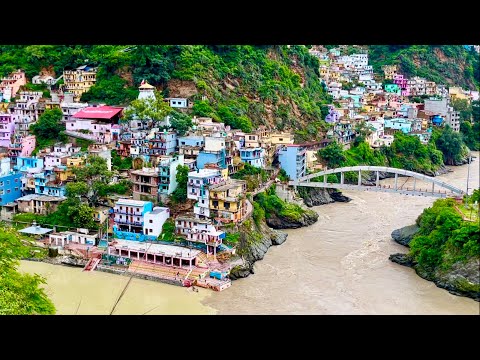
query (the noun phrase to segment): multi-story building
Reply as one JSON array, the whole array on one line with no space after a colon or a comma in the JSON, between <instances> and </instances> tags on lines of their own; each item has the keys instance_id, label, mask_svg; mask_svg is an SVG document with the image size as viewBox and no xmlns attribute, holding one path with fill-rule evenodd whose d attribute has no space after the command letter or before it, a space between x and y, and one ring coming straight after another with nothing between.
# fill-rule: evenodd
<instances>
[{"instance_id":1,"label":"multi-story building","mask_svg":"<svg viewBox=\"0 0 480 360\"><path fill-rule=\"evenodd\" d=\"M64 197L58 197L46 195L36 194L28 194L17 199L16 201L18 204L18 212L28 212L38 214L46 215L56 211L60 203L67 199Z\"/></svg>"},{"instance_id":2,"label":"multi-story building","mask_svg":"<svg viewBox=\"0 0 480 360\"><path fill-rule=\"evenodd\" d=\"M157 168L145 168L145 167L140 170L130 170L130 179L133 184L133 200L145 200L154 202L158 202L159 178L159 173Z\"/></svg>"},{"instance_id":3,"label":"multi-story building","mask_svg":"<svg viewBox=\"0 0 480 360\"><path fill-rule=\"evenodd\" d=\"M150 147L149 155L152 156L167 155L171 154L175 152L177 140L177 136L176 132L170 131L171 132L165 131L161 132L157 132L154 138L149 141Z\"/></svg>"},{"instance_id":4,"label":"multi-story building","mask_svg":"<svg viewBox=\"0 0 480 360\"><path fill-rule=\"evenodd\" d=\"M119 107L105 106L101 106L97 107L88 107L83 109L72 115L70 119L65 122L66 128L66 134L76 137L94 141L98 143L105 144L118 140L121 127L119 124L119 118L121 117L123 108Z\"/></svg>"},{"instance_id":5,"label":"multi-story building","mask_svg":"<svg viewBox=\"0 0 480 360\"><path fill-rule=\"evenodd\" d=\"M341 120L334 124L333 128L327 131L327 136L336 139L339 144L348 145L355 138L356 134L353 128L353 123L349 120Z\"/></svg>"},{"instance_id":6,"label":"multi-story building","mask_svg":"<svg viewBox=\"0 0 480 360\"><path fill-rule=\"evenodd\" d=\"M17 115L11 114L6 114L0 113L0 147L8 147L12 142L12 138L15 132L15 123L17 120Z\"/></svg>"},{"instance_id":7,"label":"multi-story building","mask_svg":"<svg viewBox=\"0 0 480 360\"><path fill-rule=\"evenodd\" d=\"M263 168L265 165L264 156L265 158L265 150L262 148L258 147L256 148L241 148L240 151L240 157L243 162L251 165L258 168Z\"/></svg>"},{"instance_id":8,"label":"multi-story building","mask_svg":"<svg viewBox=\"0 0 480 360\"><path fill-rule=\"evenodd\" d=\"M66 190L66 182L58 179L54 171L45 169L44 171L34 174L33 176L35 180L35 194L52 196L57 197L64 197Z\"/></svg>"},{"instance_id":9,"label":"multi-story building","mask_svg":"<svg viewBox=\"0 0 480 360\"><path fill-rule=\"evenodd\" d=\"M203 169L207 163L216 165L222 169L227 169L226 156L226 151L225 147L226 137L222 136L221 137L205 136L205 141L204 150L200 151L197 157L197 165L196 163L198 169Z\"/></svg>"},{"instance_id":10,"label":"multi-story building","mask_svg":"<svg viewBox=\"0 0 480 360\"><path fill-rule=\"evenodd\" d=\"M390 79L392 81L397 72L397 66L395 65L386 65L382 67L382 68L384 72L384 76L386 80Z\"/></svg>"},{"instance_id":11,"label":"multi-story building","mask_svg":"<svg viewBox=\"0 0 480 360\"><path fill-rule=\"evenodd\" d=\"M39 101L43 94L43 92L29 92L23 91L19 93L20 95L20 99L18 99L12 107L9 107L9 112L13 114L17 115L17 121L15 127L15 134L25 137L30 135L29 129L32 124L36 123L41 112L40 109L40 105Z\"/></svg>"},{"instance_id":12,"label":"multi-story building","mask_svg":"<svg viewBox=\"0 0 480 360\"><path fill-rule=\"evenodd\" d=\"M64 70L63 77L64 83L62 87L63 91L70 92L74 94L74 101L79 101L83 93L89 90L91 86L95 85L96 79L97 68L85 65L79 67L74 70Z\"/></svg>"},{"instance_id":13,"label":"multi-story building","mask_svg":"<svg viewBox=\"0 0 480 360\"><path fill-rule=\"evenodd\" d=\"M185 159L196 159L199 153L204 147L205 142L203 136L185 136L183 137L178 137L178 142L179 154L183 154Z\"/></svg>"},{"instance_id":14,"label":"multi-story building","mask_svg":"<svg viewBox=\"0 0 480 360\"><path fill-rule=\"evenodd\" d=\"M401 131L406 134L410 133L412 130L412 122L410 119L398 118L392 118L390 119L385 119L384 125L385 133L392 134L396 131Z\"/></svg>"},{"instance_id":15,"label":"multi-story building","mask_svg":"<svg viewBox=\"0 0 480 360\"><path fill-rule=\"evenodd\" d=\"M436 83L433 81L426 81L425 84L425 95L433 96L434 95L437 93Z\"/></svg>"},{"instance_id":16,"label":"multi-story building","mask_svg":"<svg viewBox=\"0 0 480 360\"><path fill-rule=\"evenodd\" d=\"M401 90L401 95L404 96L409 96L410 94L410 89L408 85L408 79L403 76L405 75L399 74L395 74L393 80L394 84L400 85L399 86Z\"/></svg>"},{"instance_id":17,"label":"multi-story building","mask_svg":"<svg viewBox=\"0 0 480 360\"><path fill-rule=\"evenodd\" d=\"M149 201L144 201L128 199L119 199L113 208L114 220L113 230L116 238L137 241L141 241L155 239L161 234L163 225L170 215L168 208L162 207L153 207L153 203Z\"/></svg>"},{"instance_id":18,"label":"multi-story building","mask_svg":"<svg viewBox=\"0 0 480 360\"><path fill-rule=\"evenodd\" d=\"M158 164L159 180L159 187L158 191L159 195L164 197L169 195L174 192L178 184L176 178L177 166L184 165L184 155L176 155L174 156L163 156L159 158Z\"/></svg>"},{"instance_id":19,"label":"multi-story building","mask_svg":"<svg viewBox=\"0 0 480 360\"><path fill-rule=\"evenodd\" d=\"M278 152L278 158L281 168L285 170L290 179L291 180L295 180L306 175L306 148L296 144L283 145Z\"/></svg>"},{"instance_id":20,"label":"multi-story building","mask_svg":"<svg viewBox=\"0 0 480 360\"><path fill-rule=\"evenodd\" d=\"M194 212L198 217L203 218L210 216L209 205L209 196L208 185L217 184L224 182L222 175L220 170L210 169L200 169L188 173L187 194L188 199L198 200L194 207Z\"/></svg>"},{"instance_id":21,"label":"multi-story building","mask_svg":"<svg viewBox=\"0 0 480 360\"><path fill-rule=\"evenodd\" d=\"M0 79L0 92L3 96L3 102L10 102L16 95L21 86L26 85L26 78L24 70L18 70L10 74L10 76Z\"/></svg>"},{"instance_id":22,"label":"multi-story building","mask_svg":"<svg viewBox=\"0 0 480 360\"><path fill-rule=\"evenodd\" d=\"M212 217L219 223L226 223L242 221L246 214L247 209L245 200L246 186L246 180L238 180L230 179L221 184L209 185L209 199L210 217Z\"/></svg>"},{"instance_id":23,"label":"multi-story building","mask_svg":"<svg viewBox=\"0 0 480 360\"><path fill-rule=\"evenodd\" d=\"M18 172L14 172L11 168L10 158L2 158L0 161L0 206L3 206L16 200L22 196L22 173Z\"/></svg>"},{"instance_id":24,"label":"multi-story building","mask_svg":"<svg viewBox=\"0 0 480 360\"><path fill-rule=\"evenodd\" d=\"M451 127L453 131L458 132L460 131L460 114L459 112L454 110L453 107L449 106L447 112L445 119L445 125L447 125L447 124Z\"/></svg>"},{"instance_id":25,"label":"multi-story building","mask_svg":"<svg viewBox=\"0 0 480 360\"><path fill-rule=\"evenodd\" d=\"M203 244L206 246L206 252L216 254L217 247L221 245L222 241L225 237L225 232L218 229L213 225L211 219L201 219L196 217L192 214L183 214L185 215L180 215L175 218L175 222L176 234L179 235L184 236L187 241Z\"/></svg>"}]
</instances>

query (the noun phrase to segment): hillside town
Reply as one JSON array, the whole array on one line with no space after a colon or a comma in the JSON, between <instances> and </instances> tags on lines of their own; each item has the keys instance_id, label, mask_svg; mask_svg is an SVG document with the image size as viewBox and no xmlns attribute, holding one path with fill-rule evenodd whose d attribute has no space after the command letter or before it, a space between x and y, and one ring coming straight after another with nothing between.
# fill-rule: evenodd
<instances>
[{"instance_id":1,"label":"hillside town","mask_svg":"<svg viewBox=\"0 0 480 360\"><path fill-rule=\"evenodd\" d=\"M333 100L324 119L329 129L317 142L295 143L294 133L260 126L249 134L208 117L191 117L191 126L185 131L178 131L172 124L171 114L158 119L125 116L133 107L81 102L81 95L95 85L98 67L86 65L65 72L58 78L40 74L28 80L21 68L0 81L0 220L19 225L18 214L48 215L56 211L70 197L66 186L77 181L78 169L91 166L93 158L101 158L111 176L110 184L129 184L129 191L103 195L92 205L95 227L64 227L33 223L23 224L20 232L30 235L46 247L84 260L77 262L87 271L98 270L116 273L133 273L183 286L196 286L221 291L232 285L228 275L232 265L224 260L224 254L235 254L235 245L227 241L228 233L251 217L254 205L247 195L261 191L272 184L282 182L280 173L292 181L323 168L317 156L318 151L334 141L348 148L358 135L358 129L367 129L366 141L373 149L393 144L395 132L416 136L426 145L434 128L449 125L455 133L460 131L459 112L454 110L451 103L454 99L479 100L479 92L435 83L420 77L408 78L393 65L385 66L382 74L375 74L365 51L346 55L342 48L327 49L317 45L309 51L320 61L320 80ZM45 113L57 108L62 112L61 129L68 140L40 149L38 137L30 130ZM162 99L167 107L189 117L193 102L190 98L166 97ZM246 180L236 178L235 174L252 168L262 169L269 177L260 179L255 189L249 188ZM158 101L157 88L142 80L137 101ZM170 198L181 186L180 178L184 170L187 176L184 207ZM45 86L48 92L24 90L28 83ZM113 163L130 158L131 168L118 168Z\"/></svg>"}]
</instances>

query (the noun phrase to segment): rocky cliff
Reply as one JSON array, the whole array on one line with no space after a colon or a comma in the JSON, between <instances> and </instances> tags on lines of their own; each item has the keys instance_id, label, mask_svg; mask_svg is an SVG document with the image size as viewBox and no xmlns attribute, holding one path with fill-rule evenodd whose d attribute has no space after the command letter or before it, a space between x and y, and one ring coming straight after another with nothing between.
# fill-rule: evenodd
<instances>
[{"instance_id":1,"label":"rocky cliff","mask_svg":"<svg viewBox=\"0 0 480 360\"><path fill-rule=\"evenodd\" d=\"M451 294L468 297L480 302L480 257L470 257L464 261L458 261L454 263L446 270L439 267L433 269L420 266L409 254L396 253L389 256L390 260L401 265L413 268L419 276L427 280L432 281L439 287L448 290ZM410 242L420 228L416 225L411 225L392 231L392 238L398 243L408 247Z\"/></svg>"}]
</instances>

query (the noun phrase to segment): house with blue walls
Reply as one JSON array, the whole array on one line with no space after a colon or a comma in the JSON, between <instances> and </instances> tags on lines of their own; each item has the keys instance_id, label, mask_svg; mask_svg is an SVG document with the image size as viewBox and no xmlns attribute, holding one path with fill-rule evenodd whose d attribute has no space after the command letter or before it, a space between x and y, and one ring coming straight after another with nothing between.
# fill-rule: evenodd
<instances>
[{"instance_id":1,"label":"house with blue walls","mask_svg":"<svg viewBox=\"0 0 480 360\"><path fill-rule=\"evenodd\" d=\"M53 170L49 169L45 169L44 171L37 173L33 175L35 183L35 194L43 195L47 195L57 197L64 197L66 192L66 184L62 181L58 181L56 175Z\"/></svg>"},{"instance_id":2,"label":"house with blue walls","mask_svg":"<svg viewBox=\"0 0 480 360\"><path fill-rule=\"evenodd\" d=\"M389 119L385 119L384 122L384 126L385 130L390 129L393 131L397 130L401 130L403 133L407 134L411 132L412 130L412 121L408 119L400 118L393 118Z\"/></svg>"},{"instance_id":3,"label":"house with blue walls","mask_svg":"<svg viewBox=\"0 0 480 360\"><path fill-rule=\"evenodd\" d=\"M9 203L13 202L22 196L22 185L21 181L22 175L20 172L16 172L11 169L10 158L4 158L0 160L0 206L3 206Z\"/></svg>"},{"instance_id":4,"label":"house with blue walls","mask_svg":"<svg viewBox=\"0 0 480 360\"><path fill-rule=\"evenodd\" d=\"M221 169L227 169L226 156L226 140L224 136L218 137L214 136L210 137L206 136L205 138L205 144L203 150L198 153L197 160L197 168L201 169L205 168L205 164L209 163L217 165Z\"/></svg>"},{"instance_id":5,"label":"house with blue walls","mask_svg":"<svg viewBox=\"0 0 480 360\"><path fill-rule=\"evenodd\" d=\"M287 174L291 180L295 180L306 175L306 148L301 146L297 144L288 144L290 145L285 145L280 148L278 154L278 158L281 168L284 169Z\"/></svg>"},{"instance_id":6,"label":"house with blue walls","mask_svg":"<svg viewBox=\"0 0 480 360\"><path fill-rule=\"evenodd\" d=\"M240 157L242 162L247 163L255 167L259 168L263 168L265 164L265 159L264 161L265 153L265 149L261 148L262 147L251 148L247 148L243 147L240 151Z\"/></svg>"}]
</instances>

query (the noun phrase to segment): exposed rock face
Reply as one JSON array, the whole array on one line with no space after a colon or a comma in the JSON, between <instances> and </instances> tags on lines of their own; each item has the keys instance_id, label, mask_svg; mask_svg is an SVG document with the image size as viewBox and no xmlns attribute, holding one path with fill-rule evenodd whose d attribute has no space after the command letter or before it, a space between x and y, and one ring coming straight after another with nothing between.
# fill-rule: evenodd
<instances>
[{"instance_id":1,"label":"exposed rock face","mask_svg":"<svg viewBox=\"0 0 480 360\"><path fill-rule=\"evenodd\" d=\"M295 220L274 214L272 214L267 220L266 218L267 225L274 229L282 229L297 228L310 225L314 223L318 220L319 215L315 212L311 210L307 210L298 220Z\"/></svg>"},{"instance_id":2,"label":"exposed rock face","mask_svg":"<svg viewBox=\"0 0 480 360\"><path fill-rule=\"evenodd\" d=\"M352 200L345 196L339 191L335 189L313 188L306 187L302 189L302 196L304 200L305 205L309 207L322 205L335 202L348 202Z\"/></svg>"},{"instance_id":3,"label":"exposed rock face","mask_svg":"<svg viewBox=\"0 0 480 360\"><path fill-rule=\"evenodd\" d=\"M419 231L419 227L415 224L414 225L406 226L402 228L394 230L391 234L392 237L396 242L400 244L408 247L410 242L415 234Z\"/></svg>"},{"instance_id":4,"label":"exposed rock face","mask_svg":"<svg viewBox=\"0 0 480 360\"><path fill-rule=\"evenodd\" d=\"M390 260L401 265L409 267L413 267L414 264L411 258L406 254L398 253L396 253L389 256L389 260Z\"/></svg>"},{"instance_id":5,"label":"exposed rock face","mask_svg":"<svg viewBox=\"0 0 480 360\"><path fill-rule=\"evenodd\" d=\"M229 278L233 280L246 277L254 273L253 265L257 261L263 259L270 246L279 245L286 241L288 235L286 233L269 228L264 222L258 227L251 221L244 224L240 230L241 232L241 237L239 245L238 252L242 257L242 265L237 265L230 270Z\"/></svg>"}]
</instances>

